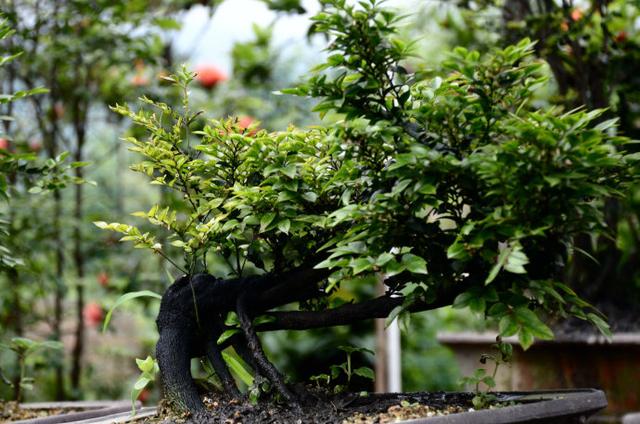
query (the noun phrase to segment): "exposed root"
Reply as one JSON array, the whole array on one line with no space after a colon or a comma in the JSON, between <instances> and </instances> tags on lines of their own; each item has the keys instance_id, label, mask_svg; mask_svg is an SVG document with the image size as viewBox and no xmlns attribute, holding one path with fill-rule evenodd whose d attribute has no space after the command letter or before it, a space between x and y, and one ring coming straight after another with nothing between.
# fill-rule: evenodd
<instances>
[{"instance_id":1,"label":"exposed root","mask_svg":"<svg viewBox=\"0 0 640 424\"><path fill-rule=\"evenodd\" d=\"M242 329L246 338L247 345L252 355L259 370L265 375L287 402L296 408L300 409L299 401L287 387L284 381L284 378L272 363L267 358L263 350L259 339L253 326L251 319L247 313L244 294L238 297L236 309L240 323Z\"/></svg>"},{"instance_id":2,"label":"exposed root","mask_svg":"<svg viewBox=\"0 0 640 424\"><path fill-rule=\"evenodd\" d=\"M165 396L176 411L199 415L206 412L190 371L191 358L204 356L208 359L221 382L226 393L233 398L240 398L240 393L232 376L221 354L221 347L217 345L217 339L224 329L224 318L229 311L235 309L238 315L242 332L234 337L231 343L240 357L260 375L267 379L284 400L296 409L300 410L300 401L285 384L283 376L266 357L252 322L252 318L248 312L245 294L246 290L229 285L224 281L202 276L184 277L168 288L163 297L157 321L160 337L156 349L156 355L160 367ZM194 296L198 307L198 315L194 308Z\"/></svg>"},{"instance_id":3,"label":"exposed root","mask_svg":"<svg viewBox=\"0 0 640 424\"><path fill-rule=\"evenodd\" d=\"M218 347L215 338L210 338L206 344L206 355L223 386L229 395L235 397L239 397L240 393L236 385L235 381L231 375Z\"/></svg>"}]
</instances>

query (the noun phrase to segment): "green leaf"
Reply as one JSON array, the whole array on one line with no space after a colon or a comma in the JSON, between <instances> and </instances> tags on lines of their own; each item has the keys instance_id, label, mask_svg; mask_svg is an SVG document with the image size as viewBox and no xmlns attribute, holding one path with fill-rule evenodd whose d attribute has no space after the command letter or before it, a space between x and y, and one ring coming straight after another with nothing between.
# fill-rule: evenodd
<instances>
[{"instance_id":1,"label":"green leaf","mask_svg":"<svg viewBox=\"0 0 640 424\"><path fill-rule=\"evenodd\" d=\"M385 264L383 268L384 269L384 273L387 278L402 273L406 269L404 265L394 259L392 259L385 263Z\"/></svg>"},{"instance_id":2,"label":"green leaf","mask_svg":"<svg viewBox=\"0 0 640 424\"><path fill-rule=\"evenodd\" d=\"M515 335L518 331L519 328L518 323L513 316L507 315L500 319L499 324L499 333L501 337L507 337Z\"/></svg>"},{"instance_id":3,"label":"green leaf","mask_svg":"<svg viewBox=\"0 0 640 424\"><path fill-rule=\"evenodd\" d=\"M525 253L521 249L520 247L516 247L510 253L507 259L505 266L505 270L513 273L524 274L527 272L523 265L530 263Z\"/></svg>"},{"instance_id":4,"label":"green leaf","mask_svg":"<svg viewBox=\"0 0 640 424\"><path fill-rule=\"evenodd\" d=\"M228 326L238 326L239 324L239 319L236 313L232 311L229 311L227 315L225 321L225 325Z\"/></svg>"},{"instance_id":5,"label":"green leaf","mask_svg":"<svg viewBox=\"0 0 640 424\"><path fill-rule=\"evenodd\" d=\"M525 307L515 308L515 316L522 328L524 328L535 337L546 340L553 339L553 333L549 327L540 320L536 313Z\"/></svg>"},{"instance_id":6,"label":"green leaf","mask_svg":"<svg viewBox=\"0 0 640 424\"><path fill-rule=\"evenodd\" d=\"M290 164L285 167L281 169L281 172L288 177L292 179L296 176L297 169L295 164Z\"/></svg>"},{"instance_id":7,"label":"green leaf","mask_svg":"<svg viewBox=\"0 0 640 424\"><path fill-rule=\"evenodd\" d=\"M232 372L247 386L250 387L254 384L254 378L248 370L248 368L237 355L238 354L227 352L226 350L222 352L223 358Z\"/></svg>"},{"instance_id":8,"label":"green leaf","mask_svg":"<svg viewBox=\"0 0 640 424\"><path fill-rule=\"evenodd\" d=\"M517 242L510 243L511 244L501 248L496 263L492 268L484 284L490 284L496 277L501 269L504 269L509 272L520 274L525 274L526 270L523 266L529 263L528 257L526 255L522 250L522 246Z\"/></svg>"},{"instance_id":9,"label":"green leaf","mask_svg":"<svg viewBox=\"0 0 640 424\"><path fill-rule=\"evenodd\" d=\"M405 310L405 306L404 305L400 305L398 306L397 306L390 312L388 316L385 320L385 328L388 328L395 319Z\"/></svg>"},{"instance_id":10,"label":"green leaf","mask_svg":"<svg viewBox=\"0 0 640 424\"><path fill-rule=\"evenodd\" d=\"M311 192L306 192L302 194L302 198L307 201L312 203L316 202L318 196L315 193Z\"/></svg>"},{"instance_id":11,"label":"green leaf","mask_svg":"<svg viewBox=\"0 0 640 424\"><path fill-rule=\"evenodd\" d=\"M269 322L273 322L277 319L274 316L270 315L260 315L253 320L253 324L254 326L258 326L262 324L271 323Z\"/></svg>"},{"instance_id":12,"label":"green leaf","mask_svg":"<svg viewBox=\"0 0 640 424\"><path fill-rule=\"evenodd\" d=\"M455 297L452 307L456 309L460 309L468 306L471 301L474 297L475 296L473 293L469 292L464 292Z\"/></svg>"},{"instance_id":13,"label":"green leaf","mask_svg":"<svg viewBox=\"0 0 640 424\"><path fill-rule=\"evenodd\" d=\"M134 387L135 390L141 390L145 388L151 381L152 380L145 376L141 377L135 382Z\"/></svg>"},{"instance_id":14,"label":"green leaf","mask_svg":"<svg viewBox=\"0 0 640 424\"><path fill-rule=\"evenodd\" d=\"M288 234L290 229L291 223L289 219L283 219L285 220L280 220L277 225L277 228L282 232L286 234Z\"/></svg>"},{"instance_id":15,"label":"green leaf","mask_svg":"<svg viewBox=\"0 0 640 424\"><path fill-rule=\"evenodd\" d=\"M179 30L181 27L180 23L173 19L165 17L156 17L153 19L153 23L160 28L166 30Z\"/></svg>"},{"instance_id":16,"label":"green leaf","mask_svg":"<svg viewBox=\"0 0 640 424\"><path fill-rule=\"evenodd\" d=\"M450 246L449 247L447 251L447 258L449 259L460 260L465 258L469 256L468 255L462 243L458 241L456 241Z\"/></svg>"},{"instance_id":17,"label":"green leaf","mask_svg":"<svg viewBox=\"0 0 640 424\"><path fill-rule=\"evenodd\" d=\"M494 378L490 376L485 376L481 381L489 388L493 389L496 385Z\"/></svg>"},{"instance_id":18,"label":"green leaf","mask_svg":"<svg viewBox=\"0 0 640 424\"><path fill-rule=\"evenodd\" d=\"M508 249L503 249L500 253L497 260L496 264L492 268L486 280L485 281L485 285L490 284L496 277L506 262L508 257L509 253Z\"/></svg>"},{"instance_id":19,"label":"green leaf","mask_svg":"<svg viewBox=\"0 0 640 424\"><path fill-rule=\"evenodd\" d=\"M78 168L87 166L92 164L92 162L86 161L77 161L75 162L71 162L70 166L72 167L70 168Z\"/></svg>"},{"instance_id":20,"label":"green leaf","mask_svg":"<svg viewBox=\"0 0 640 424\"><path fill-rule=\"evenodd\" d=\"M422 258L416 255L408 253L408 254L403 255L402 259L402 263L406 268L409 271L416 274L427 274L426 261Z\"/></svg>"},{"instance_id":21,"label":"green leaf","mask_svg":"<svg viewBox=\"0 0 640 424\"><path fill-rule=\"evenodd\" d=\"M395 258L394 257L391 253L386 252L379 255L375 262L375 265L379 266L383 266L391 260Z\"/></svg>"},{"instance_id":22,"label":"green leaf","mask_svg":"<svg viewBox=\"0 0 640 424\"><path fill-rule=\"evenodd\" d=\"M232 328L234 329L229 329L224 331L219 337L217 340L218 345L222 344L228 339L234 335L240 333L240 329L236 328Z\"/></svg>"},{"instance_id":23,"label":"green leaf","mask_svg":"<svg viewBox=\"0 0 640 424\"><path fill-rule=\"evenodd\" d=\"M359 367L353 371L354 373L355 374L368 379L373 380L375 379L375 375L373 370L371 368L367 367Z\"/></svg>"},{"instance_id":24,"label":"green leaf","mask_svg":"<svg viewBox=\"0 0 640 424\"><path fill-rule=\"evenodd\" d=\"M610 340L611 340L612 336L612 332L611 332L609 324L603 319L599 316L593 313L587 313L587 320L594 324L602 334Z\"/></svg>"},{"instance_id":25,"label":"green leaf","mask_svg":"<svg viewBox=\"0 0 640 424\"><path fill-rule=\"evenodd\" d=\"M353 274L356 275L364 271L371 269L373 266L373 261L368 258L360 258L353 260L350 264L350 266L353 270Z\"/></svg>"},{"instance_id":26,"label":"green leaf","mask_svg":"<svg viewBox=\"0 0 640 424\"><path fill-rule=\"evenodd\" d=\"M528 348L532 345L534 341L534 337L532 333L525 328L521 328L519 333L518 336L519 342L523 349L524 350L528 350Z\"/></svg>"},{"instance_id":27,"label":"green leaf","mask_svg":"<svg viewBox=\"0 0 640 424\"><path fill-rule=\"evenodd\" d=\"M276 212L269 212L265 214L260 218L260 232L264 232L272 221L273 221L276 216Z\"/></svg>"},{"instance_id":28,"label":"green leaf","mask_svg":"<svg viewBox=\"0 0 640 424\"><path fill-rule=\"evenodd\" d=\"M143 360L142 359L136 358L136 363L140 371L150 373L154 370L155 361L154 360L151 356L147 356L147 358Z\"/></svg>"},{"instance_id":29,"label":"green leaf","mask_svg":"<svg viewBox=\"0 0 640 424\"><path fill-rule=\"evenodd\" d=\"M149 297L158 299L162 299L162 296L154 292L147 290L142 291L130 292L123 295L119 297L115 303L110 309L107 313L104 320L102 332L105 332L111 319L111 317L116 308L129 301L137 298L144 297Z\"/></svg>"}]
</instances>

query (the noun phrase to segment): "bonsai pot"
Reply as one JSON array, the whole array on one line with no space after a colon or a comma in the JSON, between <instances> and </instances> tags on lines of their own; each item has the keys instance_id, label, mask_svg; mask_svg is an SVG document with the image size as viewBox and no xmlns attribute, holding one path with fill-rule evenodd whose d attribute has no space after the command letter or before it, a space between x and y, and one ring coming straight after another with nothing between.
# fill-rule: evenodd
<instances>
[{"instance_id":1,"label":"bonsai pot","mask_svg":"<svg viewBox=\"0 0 640 424\"><path fill-rule=\"evenodd\" d=\"M155 414L155 408L144 408L140 409L140 402L137 402L137 412L134 416L131 413L132 406L130 401L75 401L71 402L48 402L26 403L20 404L20 408L26 410L38 410L52 413L52 415L47 415L41 417L11 422L14 424L47 424L70 423L102 423L127 422L134 418L140 418ZM62 413L56 413L52 411L59 411L62 410ZM64 412L66 410L70 412Z\"/></svg>"},{"instance_id":2,"label":"bonsai pot","mask_svg":"<svg viewBox=\"0 0 640 424\"><path fill-rule=\"evenodd\" d=\"M603 391L591 389L575 390L544 391L526 392L505 392L495 393L498 401L505 405L496 408L400 421L407 424L497 424L520 423L584 423L589 417L608 405ZM362 398L349 403L349 408L356 408L361 403L376 403L383 399L393 398L399 401L410 399L421 394L406 394L373 394L368 397ZM93 420L86 422L106 424L113 422L126 422L126 418L132 418L123 416L119 420L114 416ZM135 418L152 417L156 414L155 408L143 408ZM469 396L469 393L442 393L442 399ZM278 415L269 417L270 422L289 422L285 420L278 421ZM306 422L305 417L301 416L300 422ZM212 422L217 418L213 417Z\"/></svg>"},{"instance_id":3,"label":"bonsai pot","mask_svg":"<svg viewBox=\"0 0 640 424\"><path fill-rule=\"evenodd\" d=\"M536 341L526 353L522 351L515 338L502 339L514 345L514 354L511 366L500 367L496 376L497 390L536 390L547 387L558 387L564 389L570 389L578 387L595 387L604 391L609 401L608 406L604 413L618 420L623 414L640 410L640 333L616 333L610 343L600 335L558 335L554 341ZM480 354L491 352L491 345L495 343L496 334L488 333L442 333L437 337L441 343L453 350L462 373L467 375L482 366L479 362Z\"/></svg>"},{"instance_id":4,"label":"bonsai pot","mask_svg":"<svg viewBox=\"0 0 640 424\"><path fill-rule=\"evenodd\" d=\"M498 400L502 402L515 402L510 406L502 407L421 419L404 421L408 424L496 424L519 423L584 423L589 417L607 406L607 401L603 392L599 390L589 389L581 390L522 392L507 392L497 393Z\"/></svg>"}]
</instances>

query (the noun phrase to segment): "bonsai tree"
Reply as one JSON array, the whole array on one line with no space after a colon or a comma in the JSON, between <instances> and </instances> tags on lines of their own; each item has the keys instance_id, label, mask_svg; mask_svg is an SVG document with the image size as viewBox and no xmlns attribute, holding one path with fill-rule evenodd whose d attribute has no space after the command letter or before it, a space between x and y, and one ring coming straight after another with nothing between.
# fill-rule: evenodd
<instances>
[{"instance_id":1,"label":"bonsai tree","mask_svg":"<svg viewBox=\"0 0 640 424\"><path fill-rule=\"evenodd\" d=\"M166 258L184 273L163 295L157 322L160 337L155 350L166 395L180 409L199 414L204 408L190 373L190 358L207 357L229 395L239 392L220 352L230 346L288 402L298 406L306 401L300 390L294 393L263 352L258 332L288 329L300 330L350 324L360 320L389 317L451 305L467 307L498 323L501 336L517 335L525 350L535 338L550 339L554 335L543 321L550 313L587 319L607 335L608 325L599 313L558 280L564 265L573 254L572 235L586 231L607 232L601 205L633 180L632 157L621 153L626 140L615 135L615 121L595 123L602 110L535 110L535 88L547 80L540 74L541 62L531 59L534 43L528 40L484 56L459 48L453 51L442 75L410 72L404 65L412 47L395 36L398 17L371 0L352 7L343 0L324 0L322 11L314 19L314 29L331 37L328 59L305 84L285 92L319 99L315 110L329 117L326 126L269 133L254 124L244 129L235 119L211 120L198 130L191 129L201 113L190 110L187 87L195 76L185 70L169 79L185 92L180 109L144 97L138 111L119 105L113 109L145 129L149 138L125 138L143 159L131 168L149 176L151 183L175 190L182 202L134 213L167 234L164 244L157 235L128 224L97 222L97 226L125 234L123 238ZM336 292L341 286L370 287L382 280L387 290L383 296L341 301ZM226 263L226 273L212 270L212 261Z\"/></svg>"},{"instance_id":2,"label":"bonsai tree","mask_svg":"<svg viewBox=\"0 0 640 424\"><path fill-rule=\"evenodd\" d=\"M634 28L634 23L640 15L640 4L623 0L601 1L586 1L538 2L531 0L510 1L463 2L448 5L450 14L441 13L443 22L439 30L447 34L458 43L483 49L489 44L505 46L526 37L538 40L534 54L544 59L555 84L552 90L548 90L544 100L570 109L584 105L589 108L607 109L597 120L619 118L616 133L637 139L640 132L638 85L638 67L640 63L640 35ZM637 266L640 241L638 222L638 187L634 186L624 199L610 199L604 213L611 233L594 238L589 232L576 235L575 246L589 254L577 255L566 266L563 280L583 297L608 314L614 331L626 332L636 330L639 316L636 312L640 299L640 277ZM574 329L589 330L577 320L570 320L558 325L555 329L562 331ZM425 5L423 14L432 12L435 7ZM628 151L638 152L637 145L630 145ZM450 18L451 14L458 16L459 20ZM424 19L417 22L429 22Z\"/></svg>"}]
</instances>

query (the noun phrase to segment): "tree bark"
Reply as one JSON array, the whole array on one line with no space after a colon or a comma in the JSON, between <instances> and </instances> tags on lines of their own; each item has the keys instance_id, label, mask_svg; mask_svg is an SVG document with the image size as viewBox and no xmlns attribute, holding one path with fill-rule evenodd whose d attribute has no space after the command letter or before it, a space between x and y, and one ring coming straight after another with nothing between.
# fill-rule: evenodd
<instances>
[{"instance_id":1,"label":"tree bark","mask_svg":"<svg viewBox=\"0 0 640 424\"><path fill-rule=\"evenodd\" d=\"M85 324L83 315L84 301L84 291L85 261L82 243L82 236L81 227L83 219L83 184L76 184L75 188L74 219L75 223L73 233L74 246L73 251L73 255L76 272L76 320L75 339L72 352L71 387L76 396L80 387L80 383L82 371L82 360L84 348ZM76 148L74 154L74 160L79 162L83 160L83 149L86 137L86 131L87 103L77 99L74 105L74 125L76 140ZM82 167L77 167L75 170L75 176L80 179L84 177Z\"/></svg>"},{"instance_id":2,"label":"tree bark","mask_svg":"<svg viewBox=\"0 0 640 424\"><path fill-rule=\"evenodd\" d=\"M54 214L53 219L56 269L54 281L55 281L54 302L53 339L57 341L61 341L62 337L61 327L63 318L63 306L65 294L64 282L64 261L63 242L61 232L62 201L60 192L56 190L54 193ZM66 398L64 383L64 353L61 361L57 361L54 365L55 375L55 396L56 400L60 401Z\"/></svg>"}]
</instances>

